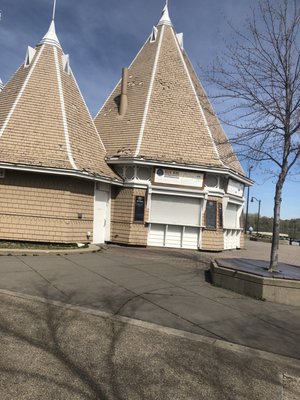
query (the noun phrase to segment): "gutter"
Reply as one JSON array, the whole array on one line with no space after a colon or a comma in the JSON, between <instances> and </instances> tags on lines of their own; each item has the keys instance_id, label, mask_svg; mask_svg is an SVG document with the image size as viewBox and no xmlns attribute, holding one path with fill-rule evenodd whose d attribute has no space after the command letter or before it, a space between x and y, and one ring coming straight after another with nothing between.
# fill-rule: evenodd
<instances>
[{"instance_id":1,"label":"gutter","mask_svg":"<svg viewBox=\"0 0 300 400\"><path fill-rule=\"evenodd\" d=\"M239 174L225 167L219 167L221 168L205 166L180 164L173 162L151 161L145 160L141 158L140 159L132 158L121 159L121 158L112 157L106 160L109 165L124 164L124 165L128 164L133 165L144 165L160 167L166 167L185 170L204 172L216 173L230 177L243 183L247 186L252 186L254 183L254 181L245 176Z\"/></svg>"},{"instance_id":2,"label":"gutter","mask_svg":"<svg viewBox=\"0 0 300 400\"><path fill-rule=\"evenodd\" d=\"M87 172L70 170L66 169L58 169L43 167L41 168L33 166L19 165L0 163L0 169L19 171L28 172L33 172L47 174L63 176L74 177L80 178L96 182L110 183L110 184L119 186L123 186L123 181L116 178L110 178L102 176L92 174Z\"/></svg>"}]
</instances>

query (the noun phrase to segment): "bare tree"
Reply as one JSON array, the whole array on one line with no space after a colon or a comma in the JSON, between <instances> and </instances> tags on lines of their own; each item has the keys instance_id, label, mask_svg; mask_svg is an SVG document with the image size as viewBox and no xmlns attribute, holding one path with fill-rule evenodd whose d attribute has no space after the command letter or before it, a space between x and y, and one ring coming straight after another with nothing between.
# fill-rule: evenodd
<instances>
[{"instance_id":1,"label":"bare tree","mask_svg":"<svg viewBox=\"0 0 300 400\"><path fill-rule=\"evenodd\" d=\"M263 164L266 168L275 178L276 183L274 201L274 215L273 234L269 270L278 271L279 228L283 186L288 175L294 171L299 173L300 149L300 41L299 37L300 9L298 1L294 0L283 0L279 2L268 0L261 0L257 11L253 11L252 16L247 19L247 23L243 32L234 30L236 37L235 43L226 47L224 54L216 60L208 75L209 81L218 87L217 97L229 102L226 111L227 123L236 128L237 133L231 140L237 149L238 154L254 163Z\"/></svg>"}]
</instances>

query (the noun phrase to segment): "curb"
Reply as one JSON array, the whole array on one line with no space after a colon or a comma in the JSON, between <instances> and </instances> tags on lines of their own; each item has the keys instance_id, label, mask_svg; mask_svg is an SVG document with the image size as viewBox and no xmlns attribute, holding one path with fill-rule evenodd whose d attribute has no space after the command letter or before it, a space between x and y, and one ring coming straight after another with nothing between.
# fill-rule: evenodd
<instances>
[{"instance_id":1,"label":"curb","mask_svg":"<svg viewBox=\"0 0 300 400\"><path fill-rule=\"evenodd\" d=\"M24 255L28 256L47 255L52 254L57 255L78 254L91 253L100 251L103 249L107 249L107 245L88 244L88 248L60 249L47 250L47 249L10 249L0 249L0 256L20 256Z\"/></svg>"}]
</instances>

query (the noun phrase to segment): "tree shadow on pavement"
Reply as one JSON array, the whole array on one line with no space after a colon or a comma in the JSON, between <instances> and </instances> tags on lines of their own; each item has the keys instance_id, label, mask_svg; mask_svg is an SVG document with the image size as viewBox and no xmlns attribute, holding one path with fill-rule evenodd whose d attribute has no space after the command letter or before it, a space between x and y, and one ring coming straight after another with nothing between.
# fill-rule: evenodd
<instances>
[{"instance_id":1,"label":"tree shadow on pavement","mask_svg":"<svg viewBox=\"0 0 300 400\"><path fill-rule=\"evenodd\" d=\"M0 294L0 400L35 400L39 399L60 400L129 400L157 399L168 400L181 399L191 400L205 399L218 400L279 398L278 394L282 388L278 371L283 371L283 367L245 355L239 355L227 349L217 348L210 344L189 340L185 338L162 333L125 323L112 316L106 316L94 311L85 312L75 306L64 306L56 302L27 299L12 295ZM71 296L65 301L72 302Z\"/></svg>"},{"instance_id":2,"label":"tree shadow on pavement","mask_svg":"<svg viewBox=\"0 0 300 400\"><path fill-rule=\"evenodd\" d=\"M127 325L116 322L109 318L93 316L78 311L71 306L62 307L50 301L34 301L6 295L0 295L1 300L0 313L0 334L1 338L0 359L0 396L1 400L18 398L27 399L82 399L91 400L126 399L120 388L118 381L120 367L117 363L118 343ZM70 304L72 300L70 295L65 301ZM49 297L46 290L43 298Z\"/></svg>"}]
</instances>

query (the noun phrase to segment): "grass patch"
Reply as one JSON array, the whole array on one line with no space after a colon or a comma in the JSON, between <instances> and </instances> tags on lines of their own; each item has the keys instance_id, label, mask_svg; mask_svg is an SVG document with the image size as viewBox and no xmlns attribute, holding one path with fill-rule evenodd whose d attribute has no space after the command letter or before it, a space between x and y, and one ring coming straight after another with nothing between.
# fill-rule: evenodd
<instances>
[{"instance_id":1,"label":"grass patch","mask_svg":"<svg viewBox=\"0 0 300 400\"><path fill-rule=\"evenodd\" d=\"M46 243L32 242L10 241L6 241L0 240L0 249L23 249L46 250L50 250L77 249L79 248L77 244L75 243ZM86 245L80 247L81 249L89 247L88 246L88 244L84 244Z\"/></svg>"}]
</instances>

